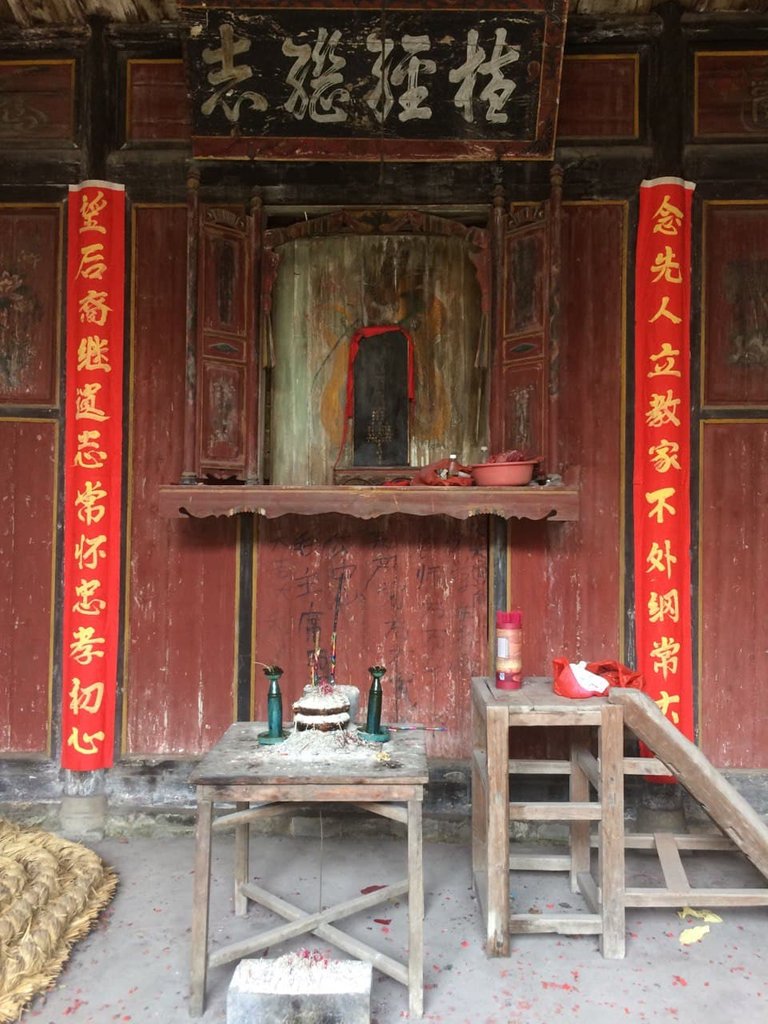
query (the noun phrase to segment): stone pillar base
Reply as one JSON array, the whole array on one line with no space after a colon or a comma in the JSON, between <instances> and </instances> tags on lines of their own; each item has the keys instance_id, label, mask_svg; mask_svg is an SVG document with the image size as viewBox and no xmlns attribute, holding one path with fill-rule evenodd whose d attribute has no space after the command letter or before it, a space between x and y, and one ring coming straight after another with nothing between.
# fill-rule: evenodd
<instances>
[{"instance_id":1,"label":"stone pillar base","mask_svg":"<svg viewBox=\"0 0 768 1024\"><path fill-rule=\"evenodd\" d=\"M62 797L59 817L60 831L65 838L76 840L98 840L103 839L106 825L108 801L106 794L81 795L66 795Z\"/></svg>"}]
</instances>

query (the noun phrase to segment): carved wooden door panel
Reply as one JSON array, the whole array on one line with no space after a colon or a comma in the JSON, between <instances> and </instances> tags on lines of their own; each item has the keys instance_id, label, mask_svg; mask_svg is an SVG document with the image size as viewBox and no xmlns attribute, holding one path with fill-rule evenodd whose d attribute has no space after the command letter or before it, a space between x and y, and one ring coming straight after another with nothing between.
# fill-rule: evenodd
<instances>
[{"instance_id":1,"label":"carved wooden door panel","mask_svg":"<svg viewBox=\"0 0 768 1024\"><path fill-rule=\"evenodd\" d=\"M255 442L251 425L256 398L251 367L256 341L252 330L254 297L253 268L248 217L243 209L202 206L199 226L197 332L196 474L199 480L205 477L247 479L250 448Z\"/></svg>"},{"instance_id":2,"label":"carved wooden door panel","mask_svg":"<svg viewBox=\"0 0 768 1024\"><path fill-rule=\"evenodd\" d=\"M548 441L549 338L550 255L547 203L514 207L505 213L499 254L501 269L497 279L502 292L496 305L498 321L496 333L497 347L494 362L491 421L491 450L495 452L511 449L521 450L529 457L546 458Z\"/></svg>"}]
</instances>

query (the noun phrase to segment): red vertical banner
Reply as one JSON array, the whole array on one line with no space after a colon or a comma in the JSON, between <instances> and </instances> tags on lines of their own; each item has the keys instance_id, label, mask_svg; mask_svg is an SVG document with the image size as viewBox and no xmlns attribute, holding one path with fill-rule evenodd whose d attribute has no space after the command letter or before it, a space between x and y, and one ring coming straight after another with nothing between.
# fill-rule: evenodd
<instances>
[{"instance_id":1,"label":"red vertical banner","mask_svg":"<svg viewBox=\"0 0 768 1024\"><path fill-rule=\"evenodd\" d=\"M693 740L693 700L690 577L690 330L691 216L694 185L677 178L659 178L641 183L636 263L634 468L633 473L634 551L637 667L644 674L646 690L668 719L687 737Z\"/></svg>"},{"instance_id":2,"label":"red vertical banner","mask_svg":"<svg viewBox=\"0 0 768 1024\"><path fill-rule=\"evenodd\" d=\"M68 205L65 480L64 485L64 554L62 767L72 770L91 770L110 766L113 760L120 591L123 351L124 332L125 186L99 181L88 181L70 187Z\"/></svg>"}]
</instances>

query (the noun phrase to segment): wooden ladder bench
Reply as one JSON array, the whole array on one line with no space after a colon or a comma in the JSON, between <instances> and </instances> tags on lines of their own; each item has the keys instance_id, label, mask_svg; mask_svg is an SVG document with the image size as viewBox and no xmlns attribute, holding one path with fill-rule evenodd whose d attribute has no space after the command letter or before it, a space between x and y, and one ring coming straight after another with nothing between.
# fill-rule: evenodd
<instances>
[{"instance_id":1,"label":"wooden ladder bench","mask_svg":"<svg viewBox=\"0 0 768 1024\"><path fill-rule=\"evenodd\" d=\"M744 854L768 879L768 825L692 743L680 734L645 694L634 690L611 690L609 697L574 701L554 695L550 679L532 679L517 691L496 690L491 679L481 676L472 680L473 761L472 766L472 857L475 888L483 917L488 955L508 956L510 933L596 934L604 957L622 958L625 951L625 908L704 906L713 907L768 906L768 888L695 888L690 884L681 854L690 851L730 851ZM674 776L707 811L722 834L626 833L624 825L624 781L628 775ZM510 913L509 871L568 871L572 892L582 894L588 913ZM509 728L529 726L567 726L570 740L570 760L518 759L509 756ZM565 822L568 826L568 846L564 853L509 844L510 822ZM568 801L520 802L512 799L516 775L568 775ZM656 851L664 886L627 887L625 876L625 850ZM623 756L623 737L625 724L661 757L644 758ZM591 870L591 850L597 847L597 878ZM597 735L597 757L593 752L595 731Z\"/></svg>"},{"instance_id":2,"label":"wooden ladder bench","mask_svg":"<svg viewBox=\"0 0 768 1024\"><path fill-rule=\"evenodd\" d=\"M748 802L710 762L702 752L675 728L646 694L636 690L611 689L608 697L609 703L622 709L625 724L656 756L656 760L633 759L624 770L648 775L673 776L704 809L720 831L721 835L699 835L658 832L652 835L628 835L624 841L627 848L656 850L664 881L664 887L625 888L624 900L625 907L680 907L698 905L714 907L768 906L768 887L693 888L690 884L680 852L726 850L744 855L768 881L768 825Z\"/></svg>"}]
</instances>

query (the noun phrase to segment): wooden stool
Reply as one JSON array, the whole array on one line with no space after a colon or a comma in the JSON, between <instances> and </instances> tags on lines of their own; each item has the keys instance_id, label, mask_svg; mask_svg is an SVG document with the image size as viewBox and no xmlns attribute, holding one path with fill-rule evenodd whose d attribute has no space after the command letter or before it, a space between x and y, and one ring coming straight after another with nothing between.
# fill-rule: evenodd
<instances>
[{"instance_id":1,"label":"wooden stool","mask_svg":"<svg viewBox=\"0 0 768 1024\"><path fill-rule=\"evenodd\" d=\"M551 679L528 679L519 691L497 690L490 678L480 677L472 680L473 761L472 766L472 849L474 882L483 917L488 956L508 956L510 933L599 934L601 953L608 958L622 958L625 952L624 871L623 715L620 707L601 697L576 701L553 694ZM521 870L568 870L572 891L581 893L590 912L578 914L510 914L509 868ZM570 761L515 760L509 758L509 727L568 727L572 729ZM510 854L509 821L561 821L570 824L569 852L559 855ZM510 802L510 774L569 774L569 799L564 802ZM590 868L590 822L598 824L598 869L596 881ZM597 729L598 759L591 753L589 742L591 730ZM590 799L590 782L597 790L597 800Z\"/></svg>"}]
</instances>

